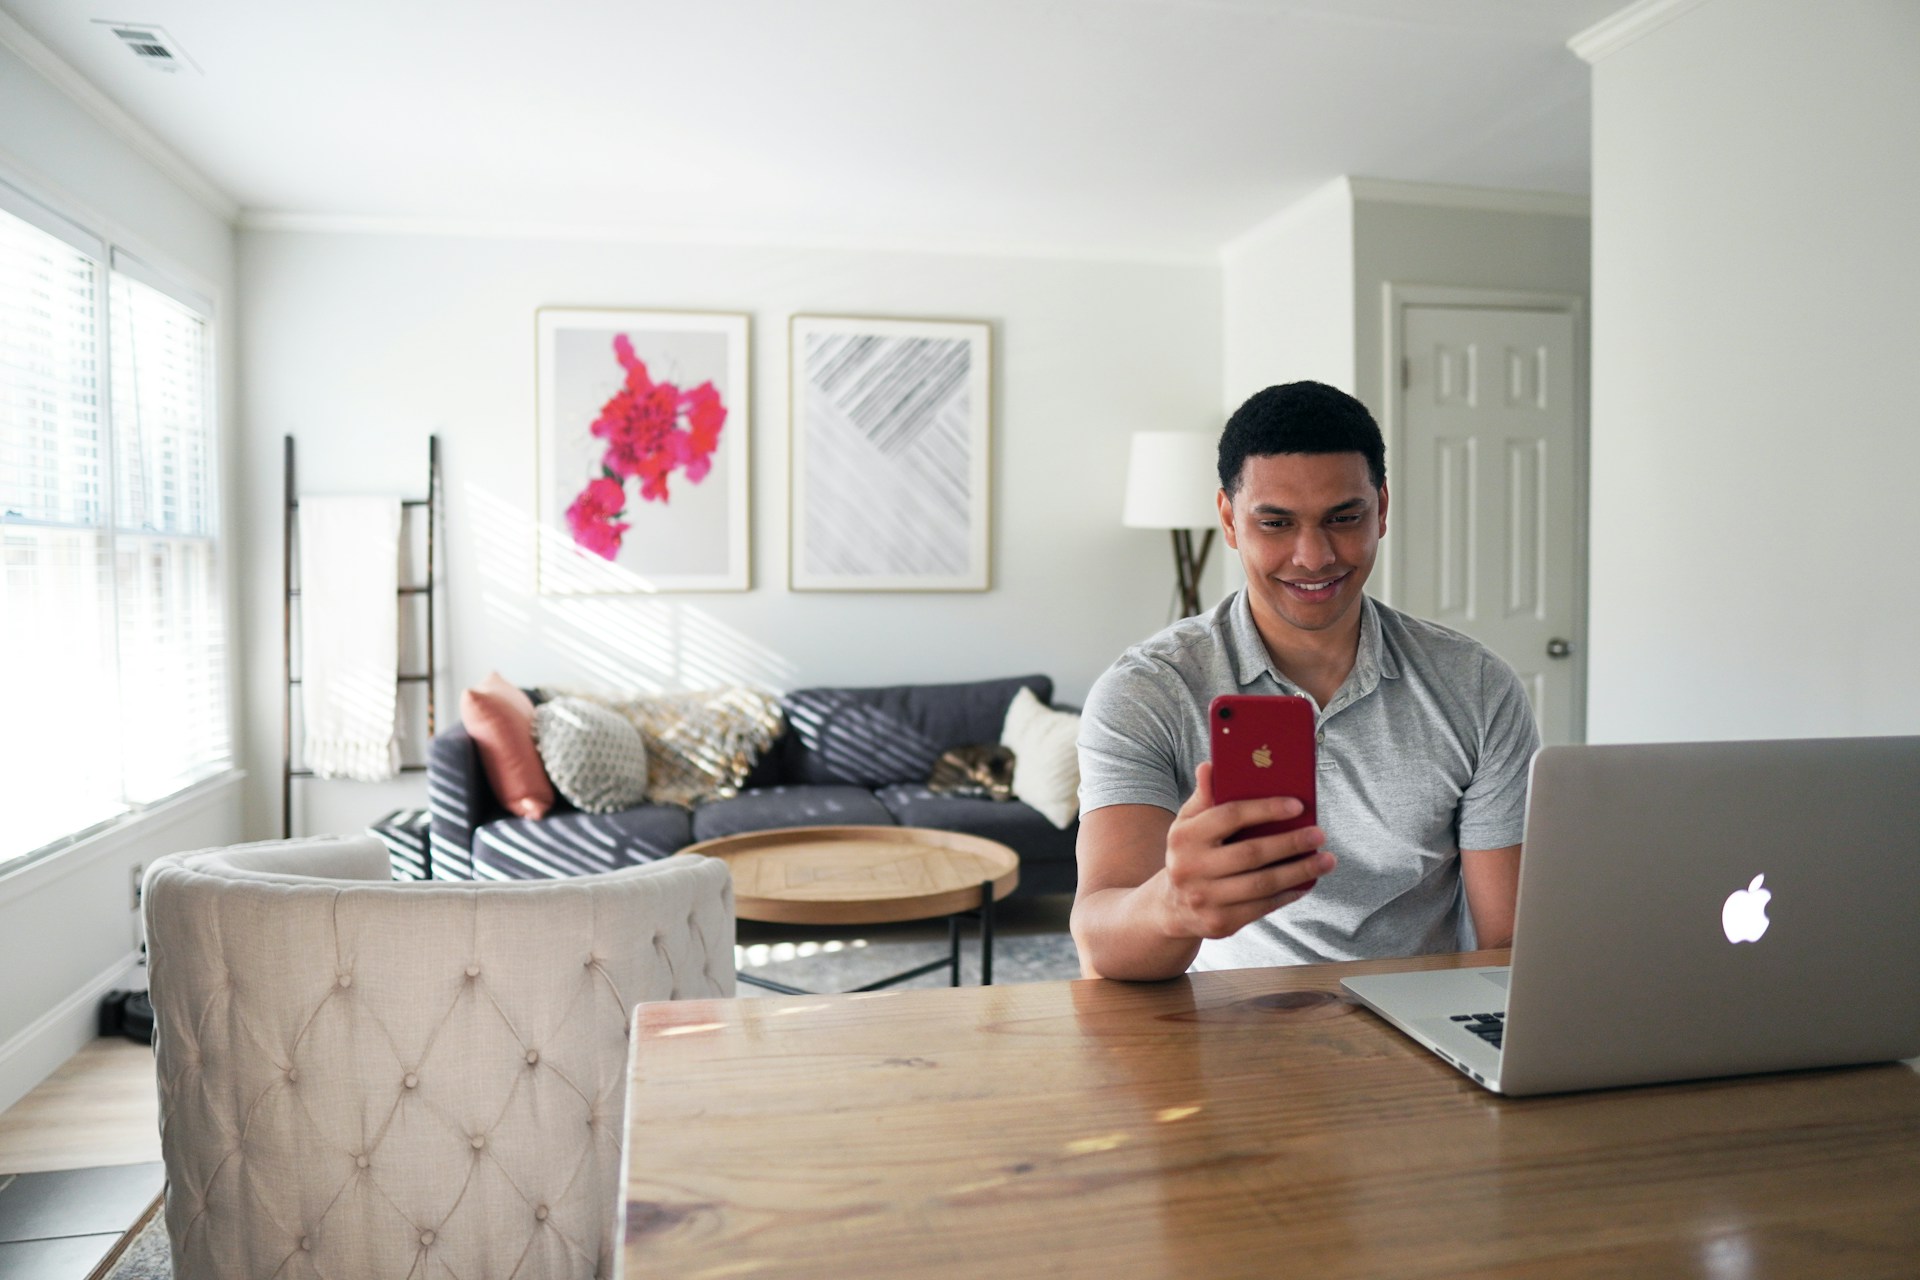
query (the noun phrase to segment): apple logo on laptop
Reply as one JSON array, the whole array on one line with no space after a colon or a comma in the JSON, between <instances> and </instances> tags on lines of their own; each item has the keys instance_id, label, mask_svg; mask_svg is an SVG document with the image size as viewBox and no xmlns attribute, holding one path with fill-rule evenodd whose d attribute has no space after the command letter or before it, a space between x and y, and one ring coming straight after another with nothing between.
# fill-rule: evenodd
<instances>
[{"instance_id":1,"label":"apple logo on laptop","mask_svg":"<svg viewBox=\"0 0 1920 1280\"><path fill-rule=\"evenodd\" d=\"M1728 940L1732 943L1754 942L1760 939L1771 923L1765 911L1772 895L1763 885L1764 873L1754 877L1747 888L1733 892L1725 901L1722 914L1723 929Z\"/></svg>"}]
</instances>

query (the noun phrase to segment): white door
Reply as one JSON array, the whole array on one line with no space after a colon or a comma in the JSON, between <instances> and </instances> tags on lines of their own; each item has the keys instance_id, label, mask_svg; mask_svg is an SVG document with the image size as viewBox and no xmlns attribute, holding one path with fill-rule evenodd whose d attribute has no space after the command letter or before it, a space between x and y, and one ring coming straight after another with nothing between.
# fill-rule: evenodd
<instances>
[{"instance_id":1,"label":"white door","mask_svg":"<svg viewBox=\"0 0 1920 1280\"><path fill-rule=\"evenodd\" d=\"M1584 675L1576 463L1577 421L1574 317L1567 311L1412 305L1404 308L1403 443L1390 475L1390 536L1399 543L1401 574L1395 587L1402 609L1472 635L1507 660L1521 674L1547 744L1582 740Z\"/></svg>"}]
</instances>

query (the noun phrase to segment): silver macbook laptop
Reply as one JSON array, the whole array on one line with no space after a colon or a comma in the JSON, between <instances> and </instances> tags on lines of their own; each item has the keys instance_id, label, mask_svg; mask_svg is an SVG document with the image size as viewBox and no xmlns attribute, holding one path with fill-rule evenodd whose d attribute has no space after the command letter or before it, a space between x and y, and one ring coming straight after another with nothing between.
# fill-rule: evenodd
<instances>
[{"instance_id":1,"label":"silver macbook laptop","mask_svg":"<svg viewBox=\"0 0 1920 1280\"><path fill-rule=\"evenodd\" d=\"M1533 760L1511 966L1355 977L1342 984L1353 996L1489 1090L1520 1095L1891 1060L1920 1055L1920 737L1546 747Z\"/></svg>"}]
</instances>

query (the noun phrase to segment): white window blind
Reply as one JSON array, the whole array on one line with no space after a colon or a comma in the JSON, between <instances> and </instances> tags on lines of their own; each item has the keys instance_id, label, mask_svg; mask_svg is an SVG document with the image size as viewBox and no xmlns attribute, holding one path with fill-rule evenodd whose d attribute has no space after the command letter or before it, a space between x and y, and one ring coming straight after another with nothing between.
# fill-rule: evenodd
<instances>
[{"instance_id":1,"label":"white window blind","mask_svg":"<svg viewBox=\"0 0 1920 1280\"><path fill-rule=\"evenodd\" d=\"M0 866L228 768L232 759L218 533L216 441L210 403L209 325L205 316L22 219L0 210L0 531L5 557L0 603Z\"/></svg>"}]
</instances>

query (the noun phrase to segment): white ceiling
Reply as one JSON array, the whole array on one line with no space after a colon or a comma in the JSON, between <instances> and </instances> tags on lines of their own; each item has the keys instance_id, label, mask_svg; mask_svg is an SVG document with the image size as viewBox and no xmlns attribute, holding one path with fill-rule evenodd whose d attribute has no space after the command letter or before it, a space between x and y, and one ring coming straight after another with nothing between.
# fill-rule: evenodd
<instances>
[{"instance_id":1,"label":"white ceiling","mask_svg":"<svg viewBox=\"0 0 1920 1280\"><path fill-rule=\"evenodd\" d=\"M771 241L1002 248L1132 257L1200 258L1333 177L1345 175L1585 194L1589 178L1588 71L1564 41L1622 6L1620 0L473 0L0 0L18 23L254 216L291 214L380 222ZM144 66L98 19L160 24L199 68L169 75Z\"/></svg>"}]
</instances>

